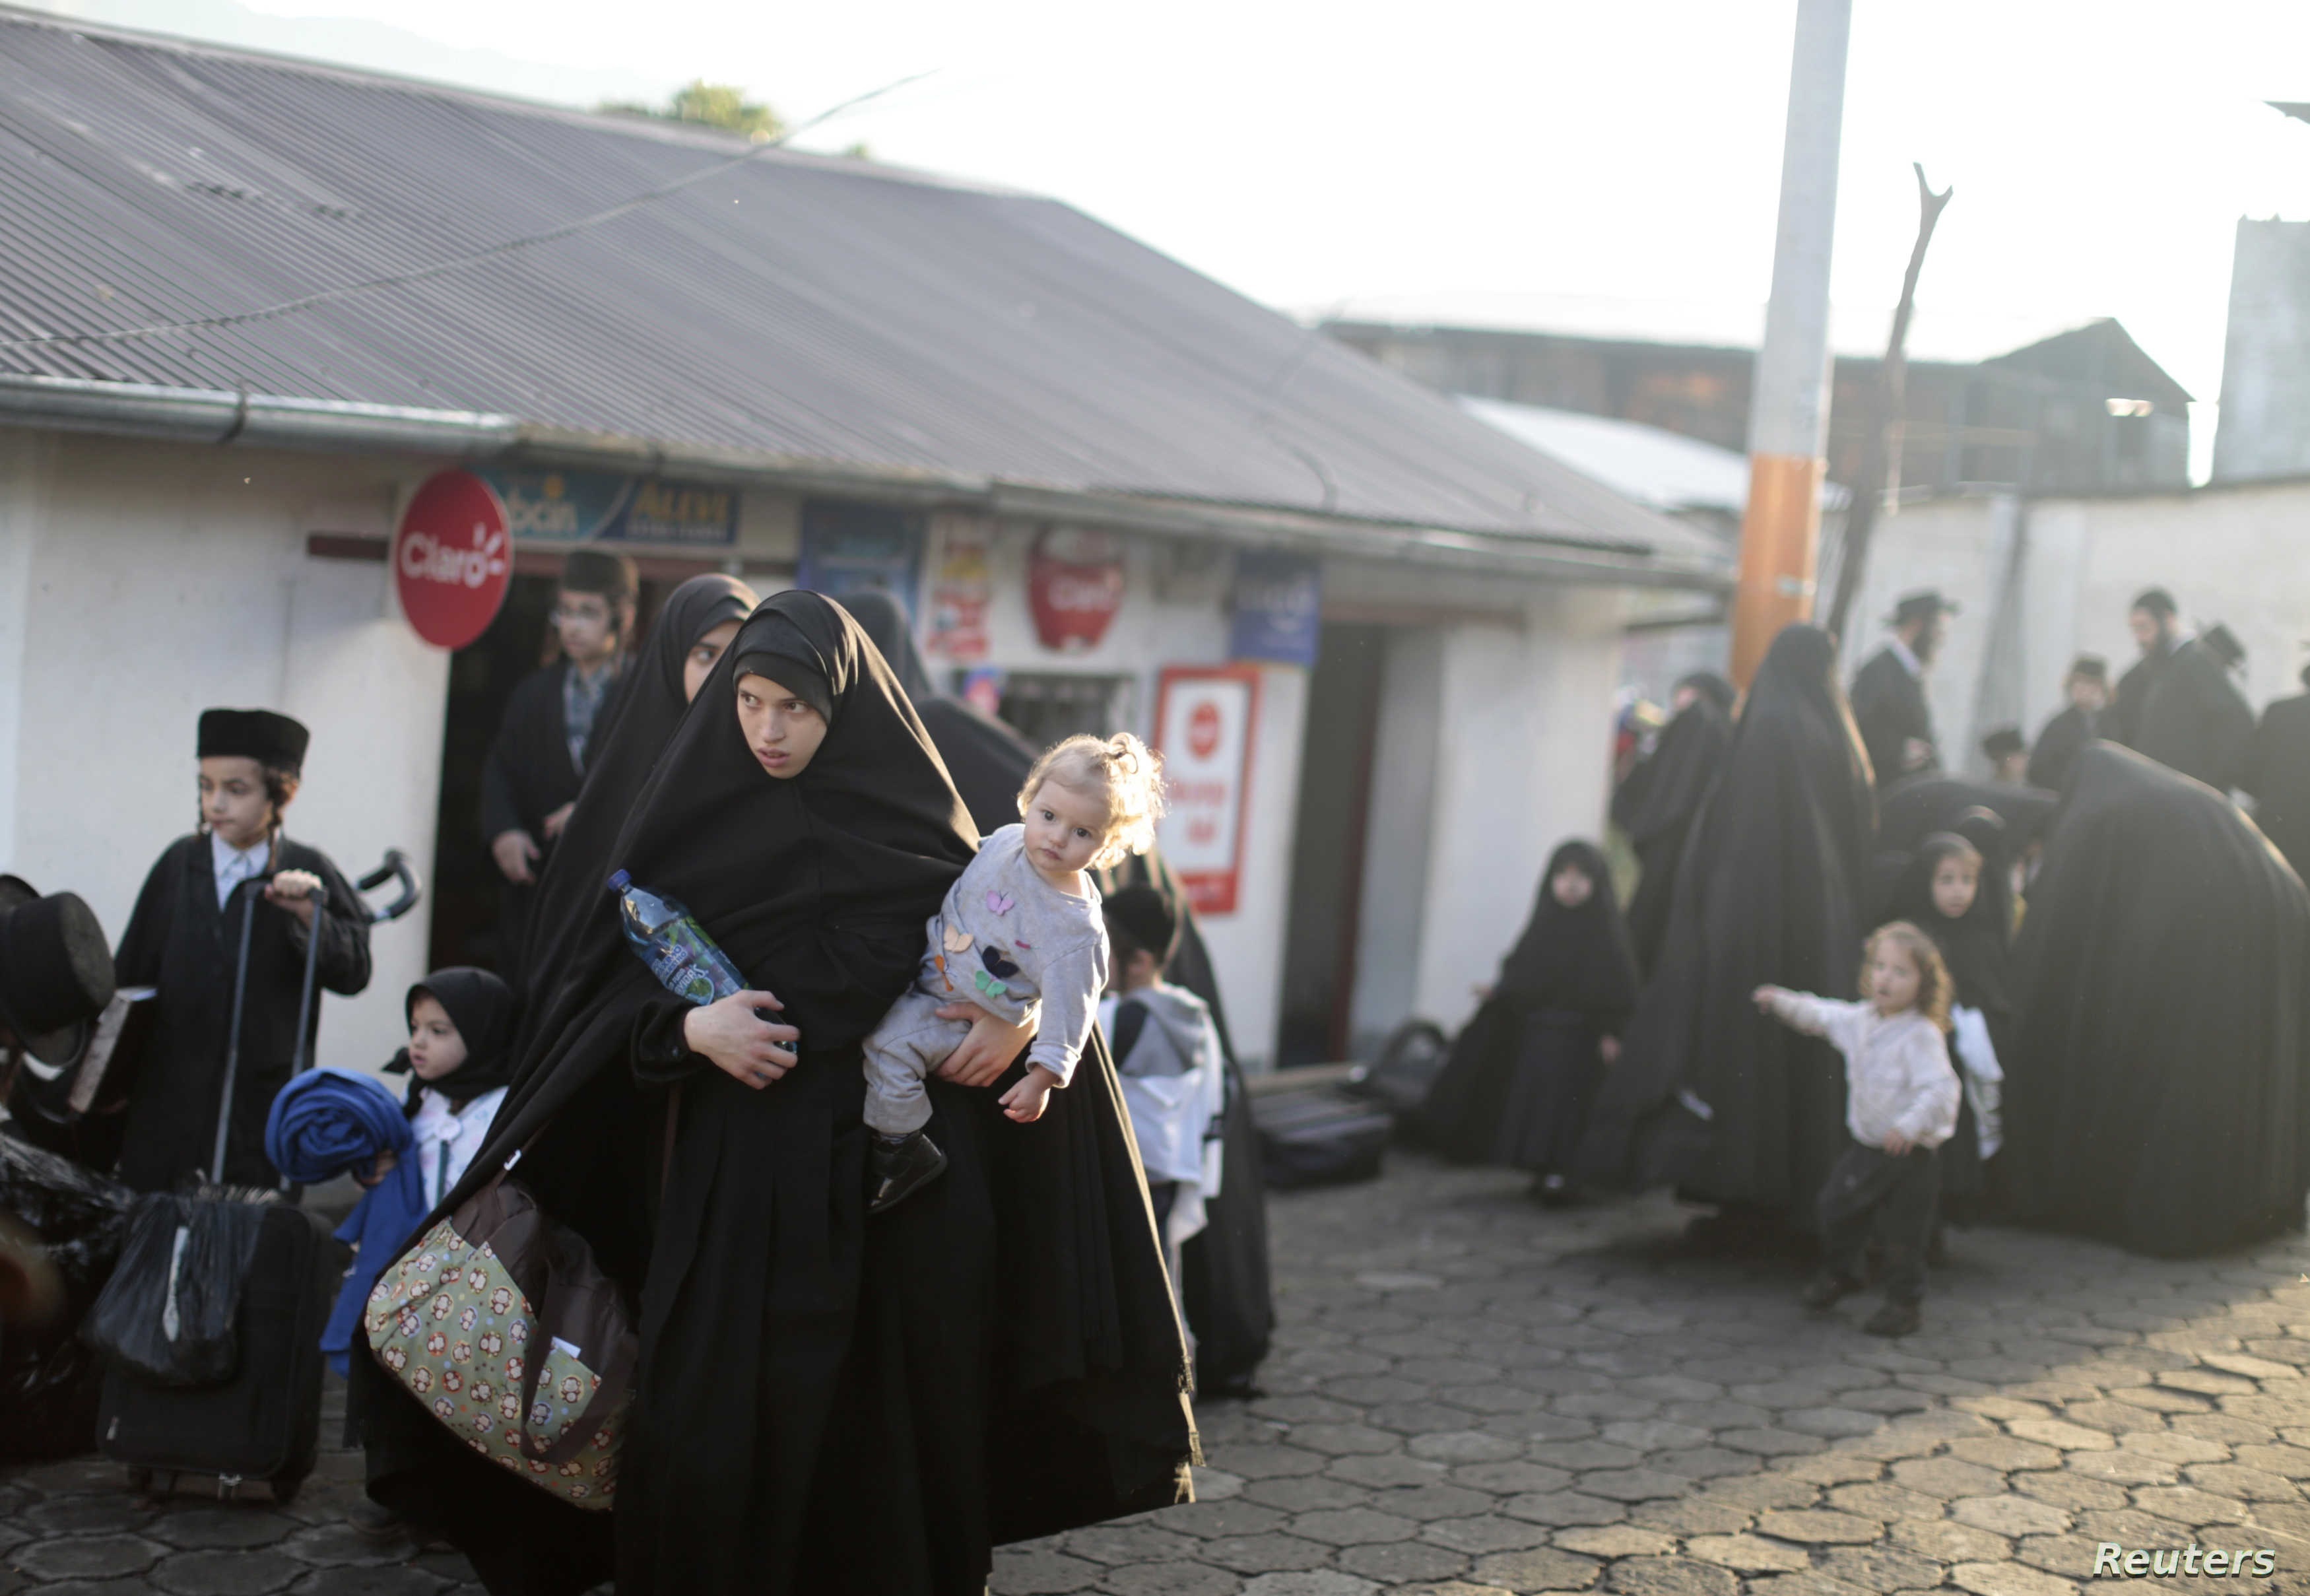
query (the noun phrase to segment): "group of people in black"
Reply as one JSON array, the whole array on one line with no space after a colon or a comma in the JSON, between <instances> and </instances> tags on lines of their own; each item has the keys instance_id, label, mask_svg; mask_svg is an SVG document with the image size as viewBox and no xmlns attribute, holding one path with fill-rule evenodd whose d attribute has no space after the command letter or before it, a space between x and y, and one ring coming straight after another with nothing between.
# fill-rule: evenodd
<instances>
[{"instance_id":1,"label":"group of people in black","mask_svg":"<svg viewBox=\"0 0 2310 1596\"><path fill-rule=\"evenodd\" d=\"M1150 1190L1110 1050L1094 1028L1069 1084L1029 1125L998 1106L1035 1028L958 1004L970 1034L925 1083L944 1175L870 1224L861 1045L922 962L924 929L987 829L1018 822L1037 749L935 688L896 602L785 592L762 601L734 577L699 576L673 592L636 648L633 566L589 551L569 559L553 616L562 656L517 689L485 777L482 829L506 894L497 977L478 970L438 971L409 993L411 1109L439 1123L421 1149L430 1227L510 1168L543 1212L579 1239L631 1307L641 1349L614 1514L586 1512L488 1465L353 1347L350 1410L367 1452L369 1515L451 1540L494 1591L646 1591L981 1592L994 1545L1181 1500L1196 1445L1187 1392L1246 1390L1270 1330L1264 1209L1246 1105L1194 915L1159 856L1132 856L1100 878L1127 1009L1159 998L1210 1027L1232 1089L1168 1162L1192 1172L1198 1137L1213 1141L1199 1232L1166 1253L1176 1193ZM308 739L305 727L272 711L211 711L200 723L201 824L156 864L116 957L121 982L159 988L161 1051L141 1064L118 1171L144 1191L204 1179L221 1115L230 1185L278 1187L264 1140L267 1109L318 1019L299 996L308 949L325 989L357 993L369 978L368 913L326 856L284 835ZM731 1071L625 945L604 880L614 868L683 903L781 1007L751 1019L781 1063L771 1088ZM772 673L799 682L786 716L818 737L781 779L742 720L747 694ZM221 1103L229 1031L240 1055L230 1103ZM249 954L239 1004L233 967L245 924Z\"/></svg>"},{"instance_id":2,"label":"group of people in black","mask_svg":"<svg viewBox=\"0 0 2310 1596\"><path fill-rule=\"evenodd\" d=\"M1802 623L1778 636L1744 695L1706 672L1678 684L1673 716L1614 794L1612 819L1636 857L1637 887L1623 915L1602 848L1569 842L1550 862L1531 920L1455 1046L1423 1114L1425 1132L1449 1155L1531 1170L1542 1201L1665 1185L1711 1209L1695 1232L1727 1244L1803 1236L1830 1249L1808 1299L1826 1304L1851 1287L1854 1223L1869 1220L1893 1300L1868 1328L1903 1334L1949 1224L1993 1218L2085 1231L2158 1254L2200 1253L2301 1223L2310 1177L2310 916L2298 817L2310 818L2310 696L2273 704L2257 724L2230 675L2238 650L2225 628L2184 635L2170 596L2152 589L2132 606L2143 657L2108 696L2100 661L2082 658L2070 673L2070 703L2029 749L1993 748L1990 780L1943 771L1925 684L1953 606L1929 592L1902 601L1889 642L1842 689L1833 637ZM1941 1040L1925 1051L1901 1022L1921 1014Z\"/></svg>"}]
</instances>

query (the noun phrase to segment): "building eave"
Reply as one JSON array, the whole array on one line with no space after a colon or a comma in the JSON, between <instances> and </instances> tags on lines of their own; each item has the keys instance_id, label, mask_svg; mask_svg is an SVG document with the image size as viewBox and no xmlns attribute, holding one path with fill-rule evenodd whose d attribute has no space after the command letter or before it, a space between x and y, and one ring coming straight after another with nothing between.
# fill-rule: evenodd
<instances>
[{"instance_id":1,"label":"building eave","mask_svg":"<svg viewBox=\"0 0 2310 1596\"><path fill-rule=\"evenodd\" d=\"M1511 535L1370 521L1268 507L1222 504L1127 491L1073 489L890 465L793 457L770 452L569 431L490 412L425 409L74 378L0 374L0 424L221 446L380 453L686 475L805 494L853 495L928 507L970 507L1006 518L1080 522L1159 536L1214 539L1244 547L1270 547L1368 561L1559 583L1727 592L1734 581L1729 564L1541 533Z\"/></svg>"}]
</instances>

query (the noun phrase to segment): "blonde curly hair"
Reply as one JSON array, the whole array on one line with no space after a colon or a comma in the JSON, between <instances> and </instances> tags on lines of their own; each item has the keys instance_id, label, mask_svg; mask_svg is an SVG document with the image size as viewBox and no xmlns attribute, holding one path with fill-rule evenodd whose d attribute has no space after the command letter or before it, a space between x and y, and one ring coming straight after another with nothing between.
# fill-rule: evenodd
<instances>
[{"instance_id":1,"label":"blonde curly hair","mask_svg":"<svg viewBox=\"0 0 2310 1596\"><path fill-rule=\"evenodd\" d=\"M1142 854L1153 845L1155 826L1166 810L1160 756L1130 733L1103 739L1083 733L1070 737L1046 750L1035 763L1018 795L1018 809L1023 818L1045 781L1055 782L1074 793L1104 795L1107 818L1104 841L1087 868L1096 871L1110 868L1129 855Z\"/></svg>"},{"instance_id":2,"label":"blonde curly hair","mask_svg":"<svg viewBox=\"0 0 2310 1596\"><path fill-rule=\"evenodd\" d=\"M1921 977L1915 1008L1942 1031L1950 1029L1954 984L1938 946L1923 929L1907 921L1893 921L1878 927L1864 942L1863 967L1859 980L1859 995L1865 1000L1871 998L1867 967L1880 941L1892 943L1906 951Z\"/></svg>"}]
</instances>

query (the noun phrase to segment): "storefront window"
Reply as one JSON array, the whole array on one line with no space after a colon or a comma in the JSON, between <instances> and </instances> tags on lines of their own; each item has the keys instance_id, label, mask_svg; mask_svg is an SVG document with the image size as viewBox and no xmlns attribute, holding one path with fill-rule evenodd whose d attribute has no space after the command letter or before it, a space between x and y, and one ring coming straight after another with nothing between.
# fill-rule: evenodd
<instances>
[{"instance_id":1,"label":"storefront window","mask_svg":"<svg viewBox=\"0 0 2310 1596\"><path fill-rule=\"evenodd\" d=\"M1009 672L1001 683L999 716L1038 747L1047 746L1076 733L1104 736L1135 727L1135 680L1128 676Z\"/></svg>"}]
</instances>

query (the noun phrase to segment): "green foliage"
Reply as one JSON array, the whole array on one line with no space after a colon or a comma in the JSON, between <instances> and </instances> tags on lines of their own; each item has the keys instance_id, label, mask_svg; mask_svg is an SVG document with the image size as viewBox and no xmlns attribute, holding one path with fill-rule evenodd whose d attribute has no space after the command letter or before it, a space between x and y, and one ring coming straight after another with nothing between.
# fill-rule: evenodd
<instances>
[{"instance_id":1,"label":"green foliage","mask_svg":"<svg viewBox=\"0 0 2310 1596\"><path fill-rule=\"evenodd\" d=\"M675 91L662 107L627 102L606 103L598 108L605 112L708 126L764 142L778 136L784 131L784 124L769 105L747 100L743 90L734 85L710 83L700 78Z\"/></svg>"}]
</instances>

